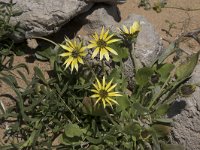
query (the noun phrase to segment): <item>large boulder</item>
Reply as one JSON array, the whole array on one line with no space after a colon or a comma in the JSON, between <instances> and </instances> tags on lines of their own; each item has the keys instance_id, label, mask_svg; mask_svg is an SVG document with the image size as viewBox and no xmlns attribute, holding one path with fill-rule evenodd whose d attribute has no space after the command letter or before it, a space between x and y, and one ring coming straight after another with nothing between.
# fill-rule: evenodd
<instances>
[{"instance_id":1,"label":"large boulder","mask_svg":"<svg viewBox=\"0 0 200 150\"><path fill-rule=\"evenodd\" d=\"M20 22L20 26L24 31L25 32L19 34L15 34L11 36L16 41L20 41L26 38L29 38L33 36L46 36L56 32L65 24L71 20L71 19L80 14L89 10L93 5L93 3L86 3L85 1L81 0L13 0L13 3L17 3L13 6L14 11L21 11L22 13L21 15L17 16L11 18L11 24L15 24L19 22ZM0 2L8 2L8 0L0 0Z\"/></svg>"},{"instance_id":2,"label":"large boulder","mask_svg":"<svg viewBox=\"0 0 200 150\"><path fill-rule=\"evenodd\" d=\"M200 88L198 85L195 92L189 97L185 98L178 98L171 107L171 109L168 115L168 117L173 118L174 122L171 135L170 137L173 144L174 143L180 144L184 146L186 150L200 150L200 98L199 100L200 94ZM199 73L200 75L200 64L198 64L195 69L189 82L192 84L199 84L200 82Z\"/></svg>"}]
</instances>

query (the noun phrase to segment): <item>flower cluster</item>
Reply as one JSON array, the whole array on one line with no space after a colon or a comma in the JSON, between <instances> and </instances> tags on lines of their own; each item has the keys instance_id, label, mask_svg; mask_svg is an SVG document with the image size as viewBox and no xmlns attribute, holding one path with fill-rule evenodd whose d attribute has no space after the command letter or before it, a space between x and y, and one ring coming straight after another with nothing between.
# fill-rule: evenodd
<instances>
[{"instance_id":1,"label":"flower cluster","mask_svg":"<svg viewBox=\"0 0 200 150\"><path fill-rule=\"evenodd\" d=\"M84 59L83 59L87 54L86 48L87 49L93 49L92 58L93 60L99 53L100 55L100 59L101 61L104 57L108 62L110 59L109 53L111 53L115 55L118 55L117 51L112 48L111 44L119 41L122 39L116 38L115 34L110 34L108 29L105 31L104 27L103 27L100 34L99 35L96 31L92 36L92 40L89 41L89 45L88 46L84 46L82 41L73 40L65 39L65 43L64 44L60 44L61 48L65 50L66 51L58 56L60 56L66 58L64 62L65 68L66 70L71 64L71 73L74 69L78 72L78 65L80 64L84 64ZM112 79L110 82L106 83L105 79L105 75L102 80L101 84L97 78L96 79L97 83L93 85L95 89L90 90L95 93L91 97L91 98L95 98L97 99L95 105L100 101L104 104L103 105L105 109L107 102L112 108L112 104L119 104L115 100L110 97L112 97L123 96L117 92L112 92L112 90L118 85L116 84L112 85ZM123 29L120 29L121 33L124 37L130 38L131 37L136 35L140 30L140 24L136 20L130 28L130 30L125 26L123 24Z\"/></svg>"}]
</instances>

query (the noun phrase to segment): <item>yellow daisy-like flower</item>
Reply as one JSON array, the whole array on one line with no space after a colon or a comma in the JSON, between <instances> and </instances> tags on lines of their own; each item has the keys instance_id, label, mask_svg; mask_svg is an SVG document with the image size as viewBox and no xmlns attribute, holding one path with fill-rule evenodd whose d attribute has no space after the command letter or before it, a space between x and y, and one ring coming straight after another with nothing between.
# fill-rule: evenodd
<instances>
[{"instance_id":1,"label":"yellow daisy-like flower","mask_svg":"<svg viewBox=\"0 0 200 150\"><path fill-rule=\"evenodd\" d=\"M139 22L137 21L135 21L132 26L131 25L129 31L128 28L124 25L123 24L123 29L120 29L121 33L125 35L133 35L141 30L141 27Z\"/></svg>"},{"instance_id":2,"label":"yellow daisy-like flower","mask_svg":"<svg viewBox=\"0 0 200 150\"><path fill-rule=\"evenodd\" d=\"M123 95L119 94L119 92L112 92L112 91L117 85L118 84L110 85L112 84L112 80L108 83L105 82L105 78L104 76L101 84L97 78L96 79L97 83L92 85L96 88L91 90L91 91L95 93L90 97L95 98L97 99L95 103L95 106L98 102L102 101L104 108L106 107L106 103L108 103L112 108L112 103L119 104L115 100L110 97L114 97L121 96Z\"/></svg>"},{"instance_id":3,"label":"yellow daisy-like flower","mask_svg":"<svg viewBox=\"0 0 200 150\"><path fill-rule=\"evenodd\" d=\"M82 57L86 56L87 55L86 48L87 47L84 47L82 42L78 42L75 40L72 41L68 39L65 39L66 43L65 45L60 44L61 47L65 50L67 51L63 53L58 56L64 57L68 57L67 58L64 63L65 67L65 69L69 67L70 63L71 65L71 72L72 72L74 68L78 71L78 63L84 64Z\"/></svg>"},{"instance_id":4,"label":"yellow daisy-like flower","mask_svg":"<svg viewBox=\"0 0 200 150\"><path fill-rule=\"evenodd\" d=\"M106 59L108 62L110 58L109 57L109 52L113 53L114 55L118 55L118 54L115 50L110 47L109 48L109 44L119 41L121 40L119 39L113 39L111 38L115 35L113 34L109 35L109 31L108 29L105 33L104 30L104 26L101 31L100 36L95 32L95 33L93 36L92 34L93 40L89 41L91 43L88 46L88 48L95 48L93 54L92 53L92 58L96 57L96 56L100 51L100 60L104 59L103 58L104 55Z\"/></svg>"}]
</instances>

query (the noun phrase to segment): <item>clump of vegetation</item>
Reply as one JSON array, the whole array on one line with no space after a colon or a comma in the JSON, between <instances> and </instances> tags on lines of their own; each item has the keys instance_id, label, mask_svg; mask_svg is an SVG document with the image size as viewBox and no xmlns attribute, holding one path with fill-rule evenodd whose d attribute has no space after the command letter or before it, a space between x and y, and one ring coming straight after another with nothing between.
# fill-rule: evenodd
<instances>
[{"instance_id":1,"label":"clump of vegetation","mask_svg":"<svg viewBox=\"0 0 200 150\"><path fill-rule=\"evenodd\" d=\"M50 42L55 46L36 53L37 59L47 60L51 63L51 77L46 77L39 67L34 67L34 74L32 79L28 80L26 75L29 69L23 63L13 67L13 62L14 52L10 61L6 61L7 55L2 53L3 59L1 59L0 74L0 80L10 86L15 93L12 97L14 105L6 109L1 103L0 108L1 112L0 117L1 122L9 122L5 132L6 143L2 141L0 148L4 150L17 149L61 149L98 150L102 149L125 150L150 150L154 149L163 150L179 148L184 149L179 145L174 145L170 144L168 138L173 120L166 118L167 112L170 106L178 95L184 96L188 96L195 91L195 85L184 84L190 77L198 61L199 53L193 54L187 58L187 63L179 63L183 60L178 60L174 62L170 63L165 62L167 57L176 52L176 43L172 43L166 51L149 67L140 65L135 57L135 44L139 33L142 29L139 22L135 21L132 26L128 27L124 26L120 29L120 33L118 36L103 28L100 33L94 33L89 42L78 38L71 40L66 37L60 45L44 38L40 38ZM134 72L133 85L129 85L128 78L124 73L124 63L129 57L132 61ZM17 81L17 77L24 81L23 87ZM27 72L20 71L20 67L25 68ZM11 49L12 45L8 45L8 49ZM15 74L11 71L15 69ZM1 52L5 50L1 48Z\"/></svg>"}]
</instances>

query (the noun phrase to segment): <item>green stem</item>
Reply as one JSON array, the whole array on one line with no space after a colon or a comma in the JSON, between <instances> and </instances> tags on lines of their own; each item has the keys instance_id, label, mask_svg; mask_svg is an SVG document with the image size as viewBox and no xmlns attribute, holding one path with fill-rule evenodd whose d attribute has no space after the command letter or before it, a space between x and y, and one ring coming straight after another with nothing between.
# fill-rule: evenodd
<instances>
[{"instance_id":1,"label":"green stem","mask_svg":"<svg viewBox=\"0 0 200 150\"><path fill-rule=\"evenodd\" d=\"M103 75L105 76L105 65L103 60L103 58L101 62L102 64Z\"/></svg>"},{"instance_id":2,"label":"green stem","mask_svg":"<svg viewBox=\"0 0 200 150\"><path fill-rule=\"evenodd\" d=\"M169 75L169 76L162 87L161 88L160 92L158 93L150 103L148 107L150 109L158 98L161 96L165 87L168 83L171 78L172 74Z\"/></svg>"},{"instance_id":3,"label":"green stem","mask_svg":"<svg viewBox=\"0 0 200 150\"><path fill-rule=\"evenodd\" d=\"M78 118L73 112L70 108L62 98L59 94L58 92L58 95L61 100L65 105L70 112L75 118L80 124L80 120Z\"/></svg>"},{"instance_id":4,"label":"green stem","mask_svg":"<svg viewBox=\"0 0 200 150\"><path fill-rule=\"evenodd\" d=\"M114 125L118 124L115 122L107 111L106 109L103 109L106 114L106 115Z\"/></svg>"},{"instance_id":5,"label":"green stem","mask_svg":"<svg viewBox=\"0 0 200 150\"><path fill-rule=\"evenodd\" d=\"M193 9L189 8L178 7L168 6L163 7L166 8L171 8L169 9L173 8L171 9L177 9L185 11L199 11L200 9L200 8Z\"/></svg>"},{"instance_id":6,"label":"green stem","mask_svg":"<svg viewBox=\"0 0 200 150\"><path fill-rule=\"evenodd\" d=\"M87 60L85 64L86 64L86 65L90 70L95 78L97 77L97 76L93 69L88 62Z\"/></svg>"},{"instance_id":7,"label":"green stem","mask_svg":"<svg viewBox=\"0 0 200 150\"><path fill-rule=\"evenodd\" d=\"M34 36L30 38L35 39L41 39L51 43L56 46L58 46L58 44L54 42L53 41L43 37L36 37Z\"/></svg>"}]
</instances>

